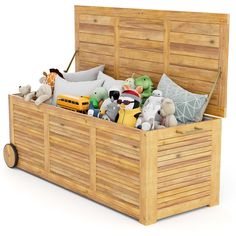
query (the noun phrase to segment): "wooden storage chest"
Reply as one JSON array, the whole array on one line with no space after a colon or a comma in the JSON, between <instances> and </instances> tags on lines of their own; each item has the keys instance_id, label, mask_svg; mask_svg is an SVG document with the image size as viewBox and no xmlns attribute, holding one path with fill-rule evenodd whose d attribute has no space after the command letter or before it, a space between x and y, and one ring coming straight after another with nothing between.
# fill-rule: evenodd
<instances>
[{"instance_id":1,"label":"wooden storage chest","mask_svg":"<svg viewBox=\"0 0 236 236\"><path fill-rule=\"evenodd\" d=\"M10 125L10 142L16 146L19 158L17 167L110 207L137 219L144 224L151 224L162 218L204 206L213 206L219 203L219 184L220 162L221 132L221 119L212 116L201 122L147 132L66 110L46 104L36 107L33 102L26 103L21 97L14 95L9 95ZM209 93L218 71L221 70L221 75L206 112L211 115L224 117L226 112L228 37L229 16L222 14L194 13L148 10L109 8L75 6L75 29L76 49L80 51L76 58L76 69L85 69L98 64L106 63L106 73L120 79L128 78L133 73L150 75L157 84L162 73L166 73L182 86L191 91L201 93Z\"/></svg>"}]
</instances>

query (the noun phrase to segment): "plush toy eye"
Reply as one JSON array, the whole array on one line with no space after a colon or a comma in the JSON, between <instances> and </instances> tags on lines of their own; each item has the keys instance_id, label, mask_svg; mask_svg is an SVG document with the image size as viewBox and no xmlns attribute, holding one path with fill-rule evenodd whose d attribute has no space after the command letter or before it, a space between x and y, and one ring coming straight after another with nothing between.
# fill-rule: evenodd
<instances>
[{"instance_id":1,"label":"plush toy eye","mask_svg":"<svg viewBox=\"0 0 236 236\"><path fill-rule=\"evenodd\" d=\"M146 79L147 78L144 78L144 82Z\"/></svg>"},{"instance_id":2,"label":"plush toy eye","mask_svg":"<svg viewBox=\"0 0 236 236\"><path fill-rule=\"evenodd\" d=\"M95 94L97 94L96 91Z\"/></svg>"}]
</instances>

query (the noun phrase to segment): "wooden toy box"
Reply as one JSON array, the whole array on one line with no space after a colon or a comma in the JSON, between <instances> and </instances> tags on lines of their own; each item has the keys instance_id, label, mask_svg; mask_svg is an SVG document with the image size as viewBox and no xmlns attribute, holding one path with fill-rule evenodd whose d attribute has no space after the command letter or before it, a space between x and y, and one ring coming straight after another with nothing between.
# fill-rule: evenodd
<instances>
[{"instance_id":1,"label":"wooden toy box","mask_svg":"<svg viewBox=\"0 0 236 236\"><path fill-rule=\"evenodd\" d=\"M201 122L147 132L66 110L46 104L36 107L33 102L26 102L20 97L16 95L9 95L10 125L10 142L16 146L19 159L17 167L21 169L78 193L137 219L144 224L152 224L159 219L204 206L213 206L219 203L219 184L220 162L221 132L221 118L211 116ZM91 7L75 6L75 31L76 49L80 51L76 58L76 69L82 70L100 64L106 64L106 73L119 79L125 79L133 73L150 75L157 84L162 73L167 73L172 79L185 88L191 91L201 93L209 93L218 71L222 73L207 109L205 113L223 118L226 113L228 37L229 16L222 14L194 13L150 10ZM11 156L12 151L8 150L7 157Z\"/></svg>"}]
</instances>

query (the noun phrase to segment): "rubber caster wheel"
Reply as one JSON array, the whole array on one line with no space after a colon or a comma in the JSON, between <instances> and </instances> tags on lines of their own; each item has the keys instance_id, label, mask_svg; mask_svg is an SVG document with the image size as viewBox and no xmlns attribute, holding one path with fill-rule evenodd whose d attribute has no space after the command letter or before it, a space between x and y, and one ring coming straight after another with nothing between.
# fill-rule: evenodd
<instances>
[{"instance_id":1,"label":"rubber caster wheel","mask_svg":"<svg viewBox=\"0 0 236 236\"><path fill-rule=\"evenodd\" d=\"M3 151L4 157L5 162L6 164L9 168L13 168L17 165L18 161L18 153L16 148L11 142L10 144L6 144Z\"/></svg>"}]
</instances>

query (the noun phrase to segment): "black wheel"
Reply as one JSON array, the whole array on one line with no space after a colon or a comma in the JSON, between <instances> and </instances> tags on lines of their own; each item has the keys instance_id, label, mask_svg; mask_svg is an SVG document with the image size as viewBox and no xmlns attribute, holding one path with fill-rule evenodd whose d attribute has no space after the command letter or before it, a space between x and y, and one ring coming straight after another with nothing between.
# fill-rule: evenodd
<instances>
[{"instance_id":1,"label":"black wheel","mask_svg":"<svg viewBox=\"0 0 236 236\"><path fill-rule=\"evenodd\" d=\"M18 161L18 153L16 148L11 142L10 144L6 144L3 151L4 157L5 162L6 164L9 168L13 168L17 165Z\"/></svg>"}]
</instances>

